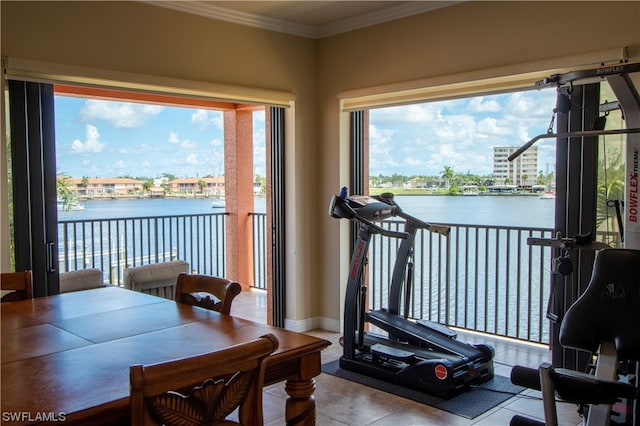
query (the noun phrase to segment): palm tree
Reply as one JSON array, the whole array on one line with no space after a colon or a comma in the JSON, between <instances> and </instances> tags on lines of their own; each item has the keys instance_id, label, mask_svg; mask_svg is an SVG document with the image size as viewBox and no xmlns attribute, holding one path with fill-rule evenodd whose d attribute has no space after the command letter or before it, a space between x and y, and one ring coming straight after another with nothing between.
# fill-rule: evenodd
<instances>
[{"instance_id":1,"label":"palm tree","mask_svg":"<svg viewBox=\"0 0 640 426\"><path fill-rule=\"evenodd\" d=\"M446 184L446 188L444 189L449 189L450 180L455 176L454 170L449 166L444 166L443 172L442 170L441 173L441 177L445 180Z\"/></svg>"},{"instance_id":2,"label":"palm tree","mask_svg":"<svg viewBox=\"0 0 640 426\"><path fill-rule=\"evenodd\" d=\"M76 198L75 194L71 188L72 180L70 177L64 174L58 174L57 179L57 195L58 199L62 201L62 206L65 211L69 211L74 203Z\"/></svg>"}]
</instances>

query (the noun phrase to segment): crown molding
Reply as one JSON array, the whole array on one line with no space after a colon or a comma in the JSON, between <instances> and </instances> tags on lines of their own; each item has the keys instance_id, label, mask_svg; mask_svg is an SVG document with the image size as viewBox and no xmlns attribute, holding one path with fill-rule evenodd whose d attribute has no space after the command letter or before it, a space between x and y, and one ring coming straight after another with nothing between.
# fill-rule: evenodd
<instances>
[{"instance_id":1,"label":"crown molding","mask_svg":"<svg viewBox=\"0 0 640 426\"><path fill-rule=\"evenodd\" d=\"M463 2L461 1L446 1L414 1L402 4L356 17L346 19L334 23L321 26L315 29L317 35L313 38L322 38L331 36L399 19L432 11Z\"/></svg>"},{"instance_id":2,"label":"crown molding","mask_svg":"<svg viewBox=\"0 0 640 426\"><path fill-rule=\"evenodd\" d=\"M321 26L313 26L296 23L291 21L268 17L235 10L215 5L205 1L155 0L140 0L143 3L228 22L243 25L309 38L318 39L410 16L428 12L459 3L463 1L413 1L409 3L404 3L385 9Z\"/></svg>"}]
</instances>

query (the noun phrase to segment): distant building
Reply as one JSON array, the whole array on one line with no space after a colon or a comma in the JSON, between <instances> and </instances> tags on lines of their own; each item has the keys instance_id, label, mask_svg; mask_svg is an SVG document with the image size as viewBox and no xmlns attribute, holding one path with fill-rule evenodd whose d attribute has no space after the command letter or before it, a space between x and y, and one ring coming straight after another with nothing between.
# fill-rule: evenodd
<instances>
[{"instance_id":1,"label":"distant building","mask_svg":"<svg viewBox=\"0 0 640 426\"><path fill-rule=\"evenodd\" d=\"M172 180L169 184L170 193L189 194L201 193L207 196L218 195L225 195L225 181L224 176L215 176L217 177L197 178L183 178Z\"/></svg>"},{"instance_id":2,"label":"distant building","mask_svg":"<svg viewBox=\"0 0 640 426\"><path fill-rule=\"evenodd\" d=\"M154 186L150 188L149 189L148 194L150 198L164 198L166 194L165 190L163 187L159 186Z\"/></svg>"},{"instance_id":3,"label":"distant building","mask_svg":"<svg viewBox=\"0 0 640 426\"><path fill-rule=\"evenodd\" d=\"M154 178L153 181L153 185L154 187L158 187L169 184L169 178L167 177L162 177L160 178Z\"/></svg>"},{"instance_id":4,"label":"distant building","mask_svg":"<svg viewBox=\"0 0 640 426\"><path fill-rule=\"evenodd\" d=\"M503 185L508 182L516 186L531 186L536 180L538 172L538 147L534 147L529 148L523 153L512 161L508 161L508 157L513 153L519 149L519 147L493 147L493 174L496 185Z\"/></svg>"},{"instance_id":5,"label":"distant building","mask_svg":"<svg viewBox=\"0 0 640 426\"><path fill-rule=\"evenodd\" d=\"M70 188L77 196L89 198L112 197L134 194L142 191L143 187L144 181L127 178L72 178Z\"/></svg>"}]
</instances>

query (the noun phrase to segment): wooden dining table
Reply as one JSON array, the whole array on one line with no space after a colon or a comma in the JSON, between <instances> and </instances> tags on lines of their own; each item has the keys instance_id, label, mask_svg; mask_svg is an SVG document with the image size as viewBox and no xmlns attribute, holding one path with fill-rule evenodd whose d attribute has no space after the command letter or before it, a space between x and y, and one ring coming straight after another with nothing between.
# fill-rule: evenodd
<instances>
[{"instance_id":1,"label":"wooden dining table","mask_svg":"<svg viewBox=\"0 0 640 426\"><path fill-rule=\"evenodd\" d=\"M279 348L268 358L265 376L265 385L284 381L287 395L285 413L287 425L307 425L315 423L314 379L321 371L321 351L331 343L326 340L183 304L114 286L0 304L1 346L1 424L55 423L63 421L67 424L127 424L129 416L129 366L136 364L152 364L207 353L252 340L271 332L279 339Z\"/></svg>"}]
</instances>

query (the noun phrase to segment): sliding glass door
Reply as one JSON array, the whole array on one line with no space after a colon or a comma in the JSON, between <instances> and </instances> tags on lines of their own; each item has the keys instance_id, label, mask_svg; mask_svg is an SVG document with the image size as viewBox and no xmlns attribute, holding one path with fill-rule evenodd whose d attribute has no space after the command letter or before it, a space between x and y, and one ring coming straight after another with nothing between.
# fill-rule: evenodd
<instances>
[{"instance_id":1,"label":"sliding glass door","mask_svg":"<svg viewBox=\"0 0 640 426\"><path fill-rule=\"evenodd\" d=\"M13 233L16 270L32 270L35 297L59 293L59 280L57 270L57 229L55 139L53 88L51 84L34 83L21 81L8 81L9 95L11 158L12 168L11 172L13 217Z\"/></svg>"}]
</instances>

